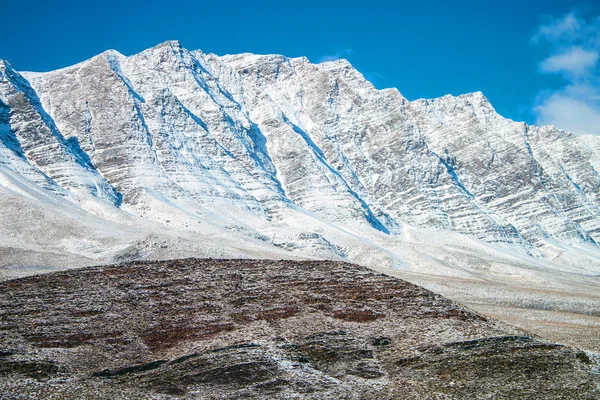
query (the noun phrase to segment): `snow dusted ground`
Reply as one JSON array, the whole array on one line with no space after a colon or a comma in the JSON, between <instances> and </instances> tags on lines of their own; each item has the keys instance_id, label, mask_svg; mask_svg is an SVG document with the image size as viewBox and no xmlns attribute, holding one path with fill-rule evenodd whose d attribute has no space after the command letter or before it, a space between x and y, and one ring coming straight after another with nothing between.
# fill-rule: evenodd
<instances>
[{"instance_id":1,"label":"snow dusted ground","mask_svg":"<svg viewBox=\"0 0 600 400\"><path fill-rule=\"evenodd\" d=\"M296 259L346 259L413 282L467 305L477 311L510 323L546 338L596 351L600 350L600 307L598 259L593 248L580 253L568 248L553 261L534 258L508 245L491 244L460 234L424 228L404 227L403 232L394 236L385 235L374 229L358 232L336 225L305 212L289 209L279 223L231 223L223 227L209 220L194 219L180 210L179 215L168 205L160 216L169 223L151 222L123 210L98 206L94 215L51 195L34 192L15 183L11 190L2 185L2 240L0 280L88 265L104 264L135 259L168 259L184 257ZM15 194L16 189L27 195Z\"/></svg>"},{"instance_id":2,"label":"snow dusted ground","mask_svg":"<svg viewBox=\"0 0 600 400\"><path fill-rule=\"evenodd\" d=\"M300 259L342 259L400 276L482 311L561 340L599 350L600 304L600 201L600 144L597 137L577 137L553 127L535 127L501 118L481 93L409 102L395 89L378 90L345 60L312 65L307 59L247 54L221 56L183 49L177 42L167 42L127 58L112 50L71 67L46 73L19 73L0 60L0 280L54 270L140 259L166 259L186 257Z\"/></svg>"}]
</instances>

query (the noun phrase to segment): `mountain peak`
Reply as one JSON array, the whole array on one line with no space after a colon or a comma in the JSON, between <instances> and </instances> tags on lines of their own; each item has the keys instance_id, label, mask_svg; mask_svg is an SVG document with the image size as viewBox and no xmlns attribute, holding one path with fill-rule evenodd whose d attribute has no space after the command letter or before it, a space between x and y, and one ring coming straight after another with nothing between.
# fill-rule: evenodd
<instances>
[{"instance_id":1,"label":"mountain peak","mask_svg":"<svg viewBox=\"0 0 600 400\"><path fill-rule=\"evenodd\" d=\"M119 57L125 57L123 54L118 51L114 49L109 49L100 54L101 55L111 56L114 57L114 56Z\"/></svg>"},{"instance_id":2,"label":"mountain peak","mask_svg":"<svg viewBox=\"0 0 600 400\"><path fill-rule=\"evenodd\" d=\"M322 65L328 65L347 66L352 66L352 65L347 59L343 58L337 58L339 59L332 60L322 61L317 64Z\"/></svg>"},{"instance_id":3,"label":"mountain peak","mask_svg":"<svg viewBox=\"0 0 600 400\"><path fill-rule=\"evenodd\" d=\"M115 62L115 60L121 60L126 58L126 56L125 56L116 50L112 49L108 50L107 50L95 57L93 58L104 58L110 62L108 63Z\"/></svg>"},{"instance_id":4,"label":"mountain peak","mask_svg":"<svg viewBox=\"0 0 600 400\"><path fill-rule=\"evenodd\" d=\"M152 47L152 48L157 49L166 47L170 47L174 49L181 49L182 47L179 41L177 40L167 40Z\"/></svg>"},{"instance_id":5,"label":"mountain peak","mask_svg":"<svg viewBox=\"0 0 600 400\"><path fill-rule=\"evenodd\" d=\"M486 104L491 106L491 104L488 98L484 95L482 91L476 91L474 92L467 93L457 96L457 97L465 100L475 102L481 104Z\"/></svg>"},{"instance_id":6,"label":"mountain peak","mask_svg":"<svg viewBox=\"0 0 600 400\"><path fill-rule=\"evenodd\" d=\"M486 96L480 91L473 92L459 95L453 95L449 94L433 99L419 99L412 102L416 107L424 107L429 110L439 110L437 112L448 113L465 112L480 117L484 117L490 114L497 114L494 108Z\"/></svg>"},{"instance_id":7,"label":"mountain peak","mask_svg":"<svg viewBox=\"0 0 600 400\"><path fill-rule=\"evenodd\" d=\"M9 70L14 71L14 69L13 67L8 60L0 59L0 71L2 72L6 72L4 71Z\"/></svg>"}]
</instances>

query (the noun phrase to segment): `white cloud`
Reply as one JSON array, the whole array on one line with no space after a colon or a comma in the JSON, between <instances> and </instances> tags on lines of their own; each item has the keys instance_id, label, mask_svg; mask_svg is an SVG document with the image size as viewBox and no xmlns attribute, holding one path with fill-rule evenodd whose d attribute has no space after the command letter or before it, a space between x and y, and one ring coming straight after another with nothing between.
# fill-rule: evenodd
<instances>
[{"instance_id":1,"label":"white cloud","mask_svg":"<svg viewBox=\"0 0 600 400\"><path fill-rule=\"evenodd\" d=\"M536 34L532 38L532 43L538 45L545 44L549 50L549 56L539 63L539 71L546 74L555 73L561 73L565 81L563 87L545 90L537 98L533 110L537 118L537 123L544 125L553 125L577 134L589 134L600 135L600 72L598 66L598 62L600 58L600 17L595 17L587 20L579 16L578 12L571 12L560 18L551 20L548 24L540 26Z\"/></svg>"},{"instance_id":2,"label":"white cloud","mask_svg":"<svg viewBox=\"0 0 600 400\"><path fill-rule=\"evenodd\" d=\"M333 61L344 58L353 54L353 50L351 49L344 49L340 51L339 51L335 54L322 56L318 61L318 63Z\"/></svg>"},{"instance_id":3,"label":"white cloud","mask_svg":"<svg viewBox=\"0 0 600 400\"><path fill-rule=\"evenodd\" d=\"M550 57L540 63L540 71L544 73L556 73L563 72L569 74L578 76L586 72L591 68L595 67L599 58L598 52L594 50L586 50L578 46L574 46Z\"/></svg>"},{"instance_id":4,"label":"white cloud","mask_svg":"<svg viewBox=\"0 0 600 400\"><path fill-rule=\"evenodd\" d=\"M543 125L553 125L570 131L574 133L600 135L600 104L588 98L578 96L567 89L539 98L541 100L534 109L537 116L537 123Z\"/></svg>"},{"instance_id":5,"label":"white cloud","mask_svg":"<svg viewBox=\"0 0 600 400\"><path fill-rule=\"evenodd\" d=\"M549 23L540 26L536 34L532 38L532 42L536 43L543 40L554 42L566 39L571 39L577 36L580 32L582 26L586 24L577 15L575 11L573 11L557 19L551 17Z\"/></svg>"}]
</instances>

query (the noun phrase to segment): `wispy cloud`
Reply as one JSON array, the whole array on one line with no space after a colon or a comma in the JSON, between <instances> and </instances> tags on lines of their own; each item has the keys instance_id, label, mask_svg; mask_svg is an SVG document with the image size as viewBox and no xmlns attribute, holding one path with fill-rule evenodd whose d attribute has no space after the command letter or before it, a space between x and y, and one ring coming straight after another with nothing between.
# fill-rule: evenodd
<instances>
[{"instance_id":1,"label":"wispy cloud","mask_svg":"<svg viewBox=\"0 0 600 400\"><path fill-rule=\"evenodd\" d=\"M535 45L545 45L548 49L550 55L539 63L539 72L546 74L560 74L564 80L563 86L559 88L546 90L538 95L534 109L538 124L550 124L577 134L591 134L600 135L600 17L584 18L578 11L573 11L559 18L549 18L548 22L540 26L530 42Z\"/></svg>"},{"instance_id":2,"label":"wispy cloud","mask_svg":"<svg viewBox=\"0 0 600 400\"><path fill-rule=\"evenodd\" d=\"M347 57L353 54L355 52L351 49L344 49L340 51L339 51L334 54L330 55L325 55L320 58L319 57L318 63L333 61Z\"/></svg>"},{"instance_id":3,"label":"wispy cloud","mask_svg":"<svg viewBox=\"0 0 600 400\"><path fill-rule=\"evenodd\" d=\"M575 37L581 32L582 24L586 24L578 17L576 10L569 13L559 18L548 17L548 21L546 24L540 25L535 35L531 39L532 43L538 43L544 40L551 42L556 42Z\"/></svg>"},{"instance_id":4,"label":"wispy cloud","mask_svg":"<svg viewBox=\"0 0 600 400\"><path fill-rule=\"evenodd\" d=\"M546 94L534 109L540 124L551 124L575 133L584 134L593 134L600 135L600 110L598 103L597 95L587 96L583 96L575 90L572 86L568 86L562 90L552 93Z\"/></svg>"},{"instance_id":5,"label":"wispy cloud","mask_svg":"<svg viewBox=\"0 0 600 400\"><path fill-rule=\"evenodd\" d=\"M593 50L587 50L577 46L569 48L544 60L540 64L540 71L544 73L564 73L573 76L579 76L582 74L586 73L597 64L599 56L598 52Z\"/></svg>"}]
</instances>

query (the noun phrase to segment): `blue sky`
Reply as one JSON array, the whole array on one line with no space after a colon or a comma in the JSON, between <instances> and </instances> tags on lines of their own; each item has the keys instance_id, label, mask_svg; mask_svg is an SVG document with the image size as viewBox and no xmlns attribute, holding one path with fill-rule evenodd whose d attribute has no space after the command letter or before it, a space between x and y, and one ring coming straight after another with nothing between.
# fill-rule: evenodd
<instances>
[{"instance_id":1,"label":"blue sky","mask_svg":"<svg viewBox=\"0 0 600 400\"><path fill-rule=\"evenodd\" d=\"M184 47L222 54L243 52L283 54L287 56L306 56L313 62L336 57L346 58L378 87L397 87L409 100L482 90L500 113L515 120L550 123L560 120L563 128L576 130L570 114L557 119L553 115L561 112L565 103L555 101L547 107L553 95L577 97L591 108L591 128L600 114L597 93L598 62L590 52L598 54L600 42L593 42L588 36L599 33L600 3L544 0L494 1L457 0L403 1L258 1L177 1L170 2L118 1L7 1L1 6L2 32L0 39L0 58L8 59L19 70L46 71L70 65L112 48L128 56L166 40L178 39ZM569 15L574 19L570 39L554 35L552 29L561 29L560 23L568 22ZM583 96L568 89L583 79L592 91ZM573 75L571 61L581 63L589 76ZM561 54L569 59L546 61ZM577 48L584 52L570 54L569 49Z\"/></svg>"}]
</instances>

